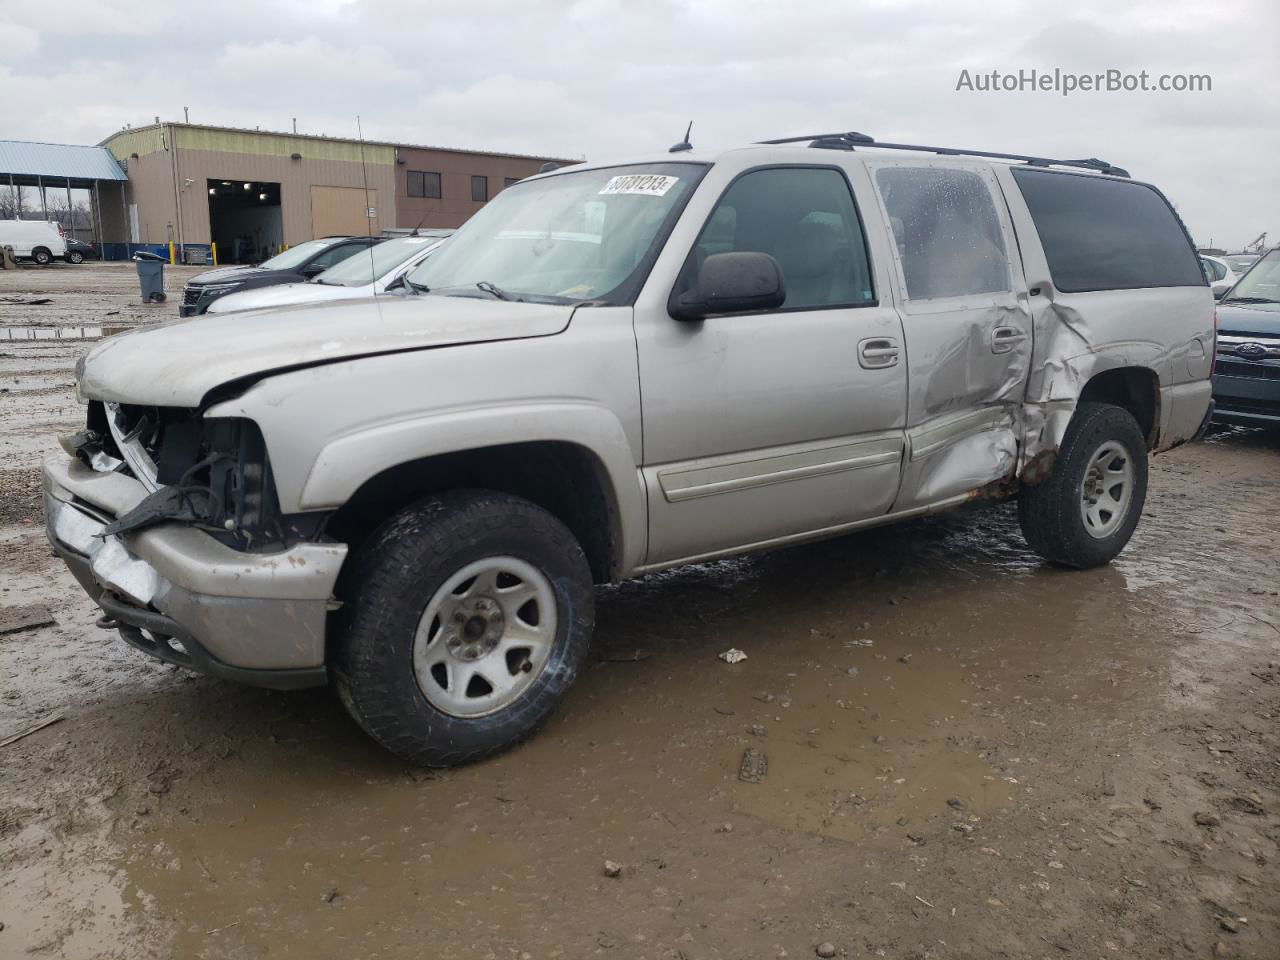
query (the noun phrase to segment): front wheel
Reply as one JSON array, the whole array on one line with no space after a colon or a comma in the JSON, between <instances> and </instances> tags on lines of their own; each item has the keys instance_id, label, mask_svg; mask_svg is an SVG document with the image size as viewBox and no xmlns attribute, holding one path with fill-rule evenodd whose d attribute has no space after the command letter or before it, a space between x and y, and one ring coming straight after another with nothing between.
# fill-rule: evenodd
<instances>
[{"instance_id":1,"label":"front wheel","mask_svg":"<svg viewBox=\"0 0 1280 960\"><path fill-rule=\"evenodd\" d=\"M83 263L84 259L84 255L79 251L71 251L67 253L66 258L67 262L71 264L76 265Z\"/></svg>"},{"instance_id":2,"label":"front wheel","mask_svg":"<svg viewBox=\"0 0 1280 960\"><path fill-rule=\"evenodd\" d=\"M1055 564L1082 569L1106 564L1125 548L1140 518L1147 490L1148 470L1145 441L1138 423L1126 409L1107 403L1081 402L1076 409L1049 477L1039 485L1024 487L1019 496L1019 518L1026 541L1041 557Z\"/></svg>"},{"instance_id":3,"label":"front wheel","mask_svg":"<svg viewBox=\"0 0 1280 960\"><path fill-rule=\"evenodd\" d=\"M344 579L333 670L338 695L360 726L384 747L412 762L428 766L454 766L497 753L527 737L550 715L571 684L587 652L594 621L592 582L585 554L572 534L552 514L518 497L486 491L457 491L428 499L397 514L376 530L353 558Z\"/></svg>"}]
</instances>

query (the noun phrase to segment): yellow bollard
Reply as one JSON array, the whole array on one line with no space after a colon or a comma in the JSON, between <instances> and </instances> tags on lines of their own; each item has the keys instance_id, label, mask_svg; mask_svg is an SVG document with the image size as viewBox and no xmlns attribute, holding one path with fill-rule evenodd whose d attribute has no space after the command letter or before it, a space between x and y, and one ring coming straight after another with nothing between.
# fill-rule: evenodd
<instances>
[{"instance_id":1,"label":"yellow bollard","mask_svg":"<svg viewBox=\"0 0 1280 960\"><path fill-rule=\"evenodd\" d=\"M169 248L169 261L172 266L176 264L175 250L175 246L173 242L169 242L168 246Z\"/></svg>"},{"instance_id":2,"label":"yellow bollard","mask_svg":"<svg viewBox=\"0 0 1280 960\"><path fill-rule=\"evenodd\" d=\"M218 263L217 256L217 251L216 242L211 242L210 246L211 248L211 258L213 266L217 267Z\"/></svg>"}]
</instances>

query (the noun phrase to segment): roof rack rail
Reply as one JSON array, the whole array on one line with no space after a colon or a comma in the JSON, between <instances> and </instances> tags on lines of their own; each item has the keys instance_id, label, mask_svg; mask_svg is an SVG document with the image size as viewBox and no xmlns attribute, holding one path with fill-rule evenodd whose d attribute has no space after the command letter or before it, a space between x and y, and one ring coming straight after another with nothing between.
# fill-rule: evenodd
<instances>
[{"instance_id":1,"label":"roof rack rail","mask_svg":"<svg viewBox=\"0 0 1280 960\"><path fill-rule=\"evenodd\" d=\"M779 145L809 141L809 147L824 149L839 149L852 151L860 147L925 152L946 156L966 156L1010 160L1043 167L1056 166L1072 167L1093 170L1109 175L1128 178L1128 171L1096 158L1073 160L1063 160L988 151L884 142L878 142L870 136L856 132L839 132L797 136L759 141L760 144Z\"/></svg>"}]
</instances>

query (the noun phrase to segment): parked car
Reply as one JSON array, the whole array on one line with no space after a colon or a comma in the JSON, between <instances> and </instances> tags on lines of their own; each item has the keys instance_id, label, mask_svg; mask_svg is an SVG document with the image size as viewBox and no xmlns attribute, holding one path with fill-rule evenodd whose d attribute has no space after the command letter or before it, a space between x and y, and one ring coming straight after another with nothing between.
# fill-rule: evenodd
<instances>
[{"instance_id":1,"label":"parked car","mask_svg":"<svg viewBox=\"0 0 1280 960\"><path fill-rule=\"evenodd\" d=\"M290 248L256 266L227 266L199 274L186 283L179 313L184 317L204 314L214 301L231 293L283 284L305 281L353 255L381 242L381 237L340 236L307 241Z\"/></svg>"},{"instance_id":2,"label":"parked car","mask_svg":"<svg viewBox=\"0 0 1280 960\"><path fill-rule=\"evenodd\" d=\"M494 754L526 736L553 711L584 662L594 623L593 586L670 567L816 539L980 502L1016 498L1027 544L1051 563L1082 569L1108 563L1128 543L1144 506L1149 455L1190 440L1208 420L1214 305L1189 237L1162 193L1098 161L997 161L924 148L884 152L866 138L840 135L705 154L690 152L619 165L579 164L525 180L502 191L408 278L405 296L312 304L275 313L230 314L139 330L103 341L79 365L76 390L88 402L86 427L43 466L51 544L128 642L162 660L269 687L334 683L344 705L375 740L413 762L445 766Z\"/></svg>"},{"instance_id":3,"label":"parked car","mask_svg":"<svg viewBox=\"0 0 1280 960\"><path fill-rule=\"evenodd\" d=\"M1216 365L1213 377L1214 419L1219 422L1251 426L1280 427L1280 247L1269 252L1249 270L1219 303Z\"/></svg>"},{"instance_id":4,"label":"parked car","mask_svg":"<svg viewBox=\"0 0 1280 960\"><path fill-rule=\"evenodd\" d=\"M1241 276L1246 272L1261 258L1261 254L1238 254L1234 255L1225 255L1222 258L1237 275Z\"/></svg>"},{"instance_id":5,"label":"parked car","mask_svg":"<svg viewBox=\"0 0 1280 960\"><path fill-rule=\"evenodd\" d=\"M1238 276L1226 261L1220 258L1206 255L1200 255L1205 275L1216 300L1225 294L1237 280Z\"/></svg>"},{"instance_id":6,"label":"parked car","mask_svg":"<svg viewBox=\"0 0 1280 960\"><path fill-rule=\"evenodd\" d=\"M368 256L351 256L307 281L279 285L230 294L213 301L207 313L222 313L340 299L355 299L383 294L401 288L403 276L430 256L453 230L428 231L417 235L387 240L370 249Z\"/></svg>"},{"instance_id":7,"label":"parked car","mask_svg":"<svg viewBox=\"0 0 1280 960\"><path fill-rule=\"evenodd\" d=\"M0 220L0 247L11 245L15 259L33 261L41 266L66 256L66 243L61 226L55 222L31 220Z\"/></svg>"},{"instance_id":8,"label":"parked car","mask_svg":"<svg viewBox=\"0 0 1280 960\"><path fill-rule=\"evenodd\" d=\"M63 259L69 264L79 264L87 260L100 259L100 254L95 245L72 237L65 238L66 250Z\"/></svg>"}]
</instances>

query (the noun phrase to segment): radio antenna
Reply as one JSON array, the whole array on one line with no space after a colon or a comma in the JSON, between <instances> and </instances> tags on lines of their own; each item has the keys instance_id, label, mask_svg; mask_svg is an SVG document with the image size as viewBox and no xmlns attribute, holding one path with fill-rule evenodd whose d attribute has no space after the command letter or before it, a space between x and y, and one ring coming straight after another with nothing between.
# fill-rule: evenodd
<instances>
[{"instance_id":1,"label":"radio antenna","mask_svg":"<svg viewBox=\"0 0 1280 960\"><path fill-rule=\"evenodd\" d=\"M373 209L369 203L369 190L366 158L362 130L361 117L357 115L356 120L361 163L365 208L366 234L373 239L373 216L369 213ZM370 284L376 283L377 279L375 261L373 251L373 243L367 247L370 260Z\"/></svg>"}]
</instances>

